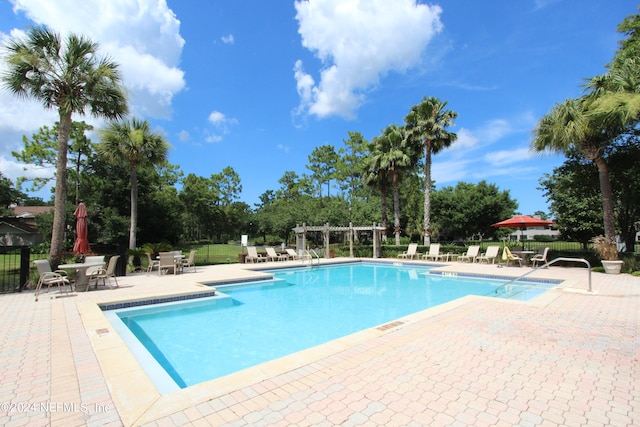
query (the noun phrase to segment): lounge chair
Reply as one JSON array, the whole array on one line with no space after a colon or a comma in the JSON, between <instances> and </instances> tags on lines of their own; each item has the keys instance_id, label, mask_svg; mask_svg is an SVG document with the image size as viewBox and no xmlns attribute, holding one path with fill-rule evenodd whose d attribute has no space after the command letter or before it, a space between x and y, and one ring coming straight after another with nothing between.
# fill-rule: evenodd
<instances>
[{"instance_id":1,"label":"lounge chair","mask_svg":"<svg viewBox=\"0 0 640 427\"><path fill-rule=\"evenodd\" d=\"M266 261L266 257L263 256L258 254L255 246L247 246L247 250L248 254L245 258L245 263L252 262L252 263Z\"/></svg>"},{"instance_id":2,"label":"lounge chair","mask_svg":"<svg viewBox=\"0 0 640 427\"><path fill-rule=\"evenodd\" d=\"M412 259L416 256L419 256L419 253L417 253L418 244L416 243L409 243L407 251L397 255L398 258L411 259Z\"/></svg>"},{"instance_id":3,"label":"lounge chair","mask_svg":"<svg viewBox=\"0 0 640 427\"><path fill-rule=\"evenodd\" d=\"M265 247L267 254L266 260L269 261L285 261L288 259L288 255L280 254L276 253L275 249L272 247Z\"/></svg>"},{"instance_id":4,"label":"lounge chair","mask_svg":"<svg viewBox=\"0 0 640 427\"><path fill-rule=\"evenodd\" d=\"M38 301L38 296L43 286L47 285L47 293L51 285L57 285L59 293L63 292L68 293L72 288L71 284L67 276L67 272L63 270L52 271L48 260L36 260L34 262L40 276L35 289L35 301ZM69 290L65 289L68 284Z\"/></svg>"},{"instance_id":5,"label":"lounge chair","mask_svg":"<svg viewBox=\"0 0 640 427\"><path fill-rule=\"evenodd\" d=\"M549 248L550 247L545 247L543 251L542 252L537 254L531 258L532 267L536 268L536 264L538 264L542 265L548 262L547 259Z\"/></svg>"},{"instance_id":6,"label":"lounge chair","mask_svg":"<svg viewBox=\"0 0 640 427\"><path fill-rule=\"evenodd\" d=\"M175 256L173 252L159 252L159 263L158 267L159 275L163 274L163 271L168 273L169 269L173 270L174 275L177 274L177 265Z\"/></svg>"},{"instance_id":7,"label":"lounge chair","mask_svg":"<svg viewBox=\"0 0 640 427\"><path fill-rule=\"evenodd\" d=\"M147 272L152 272L154 268L157 269L158 269L159 265L159 260L154 260L151 253L148 252L146 253L148 260Z\"/></svg>"},{"instance_id":8,"label":"lounge chair","mask_svg":"<svg viewBox=\"0 0 640 427\"><path fill-rule=\"evenodd\" d=\"M285 249L288 255L289 259L293 260L297 260L301 259L300 255L294 250L290 248L287 248Z\"/></svg>"},{"instance_id":9,"label":"lounge chair","mask_svg":"<svg viewBox=\"0 0 640 427\"><path fill-rule=\"evenodd\" d=\"M519 265L522 266L522 258L519 256L515 255L510 251L509 247L505 246L503 250L502 259L504 261L506 261L506 265L508 266L510 262L518 262Z\"/></svg>"},{"instance_id":10,"label":"lounge chair","mask_svg":"<svg viewBox=\"0 0 640 427\"><path fill-rule=\"evenodd\" d=\"M437 261L437 260L442 258L442 257L439 252L440 246L440 244L436 243L431 243L429 249L429 253L423 255L423 259Z\"/></svg>"},{"instance_id":11,"label":"lounge chair","mask_svg":"<svg viewBox=\"0 0 640 427\"><path fill-rule=\"evenodd\" d=\"M467 250L467 254L459 255L457 259L460 262L468 262L472 263L476 262L476 258L477 258L479 253L480 247L479 245L470 245Z\"/></svg>"},{"instance_id":12,"label":"lounge chair","mask_svg":"<svg viewBox=\"0 0 640 427\"><path fill-rule=\"evenodd\" d=\"M195 261L195 256L196 252L195 250L191 250L188 257L184 259L182 259L181 264L181 265L183 272L185 267L191 267L195 273L196 270Z\"/></svg>"},{"instance_id":13,"label":"lounge chair","mask_svg":"<svg viewBox=\"0 0 640 427\"><path fill-rule=\"evenodd\" d=\"M500 248L500 246L488 246L486 252L482 255L477 257L476 262L481 263L486 261L488 265L490 260L492 265L493 264L494 264L499 252Z\"/></svg>"},{"instance_id":14,"label":"lounge chair","mask_svg":"<svg viewBox=\"0 0 640 427\"><path fill-rule=\"evenodd\" d=\"M88 283L86 290L87 292L92 281L95 281L95 286L97 290L99 281L102 280L103 286L107 286L107 281L113 278L117 287L119 287L115 274L115 269L117 262L120 257L119 255L115 255L110 258L107 268L101 268L96 271L89 276Z\"/></svg>"}]
</instances>

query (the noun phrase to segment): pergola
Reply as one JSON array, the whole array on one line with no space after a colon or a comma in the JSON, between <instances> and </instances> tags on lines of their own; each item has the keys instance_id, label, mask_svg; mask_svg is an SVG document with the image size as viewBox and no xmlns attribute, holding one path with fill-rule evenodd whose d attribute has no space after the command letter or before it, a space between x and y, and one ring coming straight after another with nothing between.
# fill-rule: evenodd
<instances>
[{"instance_id":1,"label":"pergola","mask_svg":"<svg viewBox=\"0 0 640 427\"><path fill-rule=\"evenodd\" d=\"M385 228L379 225L374 224L370 226L355 226L351 223L347 226L331 226L327 223L323 226L308 226L304 223L302 226L298 225L293 229L296 234L296 247L297 251L306 250L306 232L322 232L324 245L325 258L329 258L329 241L331 232L344 232L348 233L350 246L350 257L353 257L353 247L354 233L360 231L370 231L373 235L373 258L377 258L380 256L379 251L381 239Z\"/></svg>"}]
</instances>

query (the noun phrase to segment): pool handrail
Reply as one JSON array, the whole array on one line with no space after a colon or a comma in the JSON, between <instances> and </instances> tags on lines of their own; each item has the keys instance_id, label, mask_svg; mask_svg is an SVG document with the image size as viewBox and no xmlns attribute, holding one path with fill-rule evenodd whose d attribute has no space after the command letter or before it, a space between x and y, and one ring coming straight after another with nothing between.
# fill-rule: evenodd
<instances>
[{"instance_id":1,"label":"pool handrail","mask_svg":"<svg viewBox=\"0 0 640 427\"><path fill-rule=\"evenodd\" d=\"M588 292L593 292L592 286L591 273L591 268L590 263L586 259L580 258L574 258L558 257L534 269L529 271L524 274L513 279L497 288L495 292L498 293L498 289L499 290L543 268L545 268L557 262L562 261L575 262L579 262L583 263L587 265L588 277L588 283L589 285Z\"/></svg>"},{"instance_id":2,"label":"pool handrail","mask_svg":"<svg viewBox=\"0 0 640 427\"><path fill-rule=\"evenodd\" d=\"M320 257L317 252L313 249L310 249L305 251L308 257L310 262L310 266L313 266L313 261L314 255L317 260L317 264L319 267L320 263Z\"/></svg>"}]
</instances>

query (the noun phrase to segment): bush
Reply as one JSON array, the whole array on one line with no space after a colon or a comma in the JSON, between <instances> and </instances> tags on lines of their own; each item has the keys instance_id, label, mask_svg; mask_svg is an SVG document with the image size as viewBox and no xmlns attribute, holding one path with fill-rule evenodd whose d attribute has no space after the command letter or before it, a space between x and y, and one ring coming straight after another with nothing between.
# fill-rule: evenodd
<instances>
[{"instance_id":1,"label":"bush","mask_svg":"<svg viewBox=\"0 0 640 427\"><path fill-rule=\"evenodd\" d=\"M551 242L555 241L555 238L553 236L547 235L534 235L533 238L535 241L540 242Z\"/></svg>"}]
</instances>

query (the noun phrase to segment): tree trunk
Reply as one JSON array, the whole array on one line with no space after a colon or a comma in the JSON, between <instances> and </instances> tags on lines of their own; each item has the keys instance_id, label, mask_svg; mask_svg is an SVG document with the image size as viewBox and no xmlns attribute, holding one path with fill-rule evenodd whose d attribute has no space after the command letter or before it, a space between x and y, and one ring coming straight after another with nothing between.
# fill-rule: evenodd
<instances>
[{"instance_id":1,"label":"tree trunk","mask_svg":"<svg viewBox=\"0 0 640 427\"><path fill-rule=\"evenodd\" d=\"M54 213L50 252L50 260L52 269L56 269L58 265L62 263L63 249L65 230L65 216L67 193L67 162L68 144L71 122L71 113L66 113L60 112L59 128L58 135L58 150L56 162L56 180L54 206Z\"/></svg>"},{"instance_id":2,"label":"tree trunk","mask_svg":"<svg viewBox=\"0 0 640 427\"><path fill-rule=\"evenodd\" d=\"M431 244L430 235L430 204L431 182L432 184L431 175L431 141L427 139L425 142L425 178L424 201L424 220L423 224L424 238L424 245L427 246Z\"/></svg>"},{"instance_id":3,"label":"tree trunk","mask_svg":"<svg viewBox=\"0 0 640 427\"><path fill-rule=\"evenodd\" d=\"M395 241L396 245L400 245L400 205L398 172L394 170L392 173L393 197L394 207L394 227Z\"/></svg>"},{"instance_id":4,"label":"tree trunk","mask_svg":"<svg viewBox=\"0 0 640 427\"><path fill-rule=\"evenodd\" d=\"M615 239L615 221L612 192L610 179L606 162L602 157L599 157L594 160L598 168L600 188L603 207L605 238L613 240Z\"/></svg>"},{"instance_id":5,"label":"tree trunk","mask_svg":"<svg viewBox=\"0 0 640 427\"><path fill-rule=\"evenodd\" d=\"M129 249L136 249L136 233L137 223L138 201L137 171L136 167L132 165L130 178L131 184L131 209L130 228Z\"/></svg>"},{"instance_id":6,"label":"tree trunk","mask_svg":"<svg viewBox=\"0 0 640 427\"><path fill-rule=\"evenodd\" d=\"M387 188L383 186L380 190L381 196L381 217L382 225L384 228L384 232L386 235L387 226L388 222L387 207Z\"/></svg>"}]
</instances>

